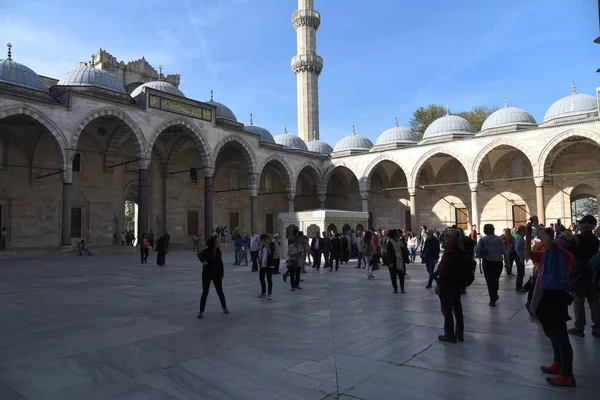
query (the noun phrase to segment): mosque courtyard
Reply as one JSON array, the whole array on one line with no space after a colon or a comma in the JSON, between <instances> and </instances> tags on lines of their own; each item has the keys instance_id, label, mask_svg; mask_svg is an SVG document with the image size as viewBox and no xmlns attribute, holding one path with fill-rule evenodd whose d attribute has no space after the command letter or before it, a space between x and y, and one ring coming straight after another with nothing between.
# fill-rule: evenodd
<instances>
[{"instance_id":1,"label":"mosque courtyard","mask_svg":"<svg viewBox=\"0 0 600 400\"><path fill-rule=\"evenodd\" d=\"M576 389L548 387L538 366L551 362L551 345L538 326L528 322L523 296L515 293L512 279L502 277L499 307L489 308L485 285L480 275L464 297L466 335L464 344L443 344L436 339L443 330L439 302L432 290L425 290L426 274L423 264L410 265L406 294L393 294L387 270L377 271L375 281L368 281L363 270L354 269L355 262L335 272L313 270L303 276L303 290L294 292L276 276L272 301L256 298L260 288L257 275L247 267L232 267L233 253L227 250L224 288L231 314L222 315L215 292L211 291L204 319L197 320L201 267L191 250L174 250L168 255L166 268L156 268L152 252L148 264L139 264L139 257L128 247L99 248L93 257L52 254L0 258L0 400L44 399L87 400L264 399L306 400L313 399L377 400L394 399L549 399L600 399L598 341L587 332L586 338L571 338L575 354Z\"/></svg>"}]
</instances>

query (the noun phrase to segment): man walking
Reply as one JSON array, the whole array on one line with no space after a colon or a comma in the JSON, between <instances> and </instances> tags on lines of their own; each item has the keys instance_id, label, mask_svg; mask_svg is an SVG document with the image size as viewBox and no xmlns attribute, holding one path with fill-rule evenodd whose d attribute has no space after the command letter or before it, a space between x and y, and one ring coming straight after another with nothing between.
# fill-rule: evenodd
<instances>
[{"instance_id":1,"label":"man walking","mask_svg":"<svg viewBox=\"0 0 600 400\"><path fill-rule=\"evenodd\" d=\"M429 230L427 233L427 239L426 239L422 249L422 258L424 259L429 277L428 283L425 288L428 289L432 287L432 283L435 278L434 273L435 266L439 260L440 248L439 242L437 238L433 235L433 231Z\"/></svg>"},{"instance_id":2,"label":"man walking","mask_svg":"<svg viewBox=\"0 0 600 400\"><path fill-rule=\"evenodd\" d=\"M324 264L324 268L327 268L329 264L330 248L331 238L327 235L325 231L321 234L323 234L323 248Z\"/></svg>"},{"instance_id":3,"label":"man walking","mask_svg":"<svg viewBox=\"0 0 600 400\"><path fill-rule=\"evenodd\" d=\"M236 228L232 234L232 238L234 242L235 260L234 265L240 265L241 263L242 258L243 238L241 232L237 226Z\"/></svg>"},{"instance_id":4,"label":"man walking","mask_svg":"<svg viewBox=\"0 0 600 400\"><path fill-rule=\"evenodd\" d=\"M459 230L455 229L449 229L446 234L446 248L443 254L438 270L438 282L436 288L436 293L439 297L444 318L444 335L437 336L439 341L453 343L464 341L464 324L461 300L461 291L464 284L464 276L463 271L466 260L466 253L457 245L461 234ZM456 319L456 328L454 322L454 316Z\"/></svg>"},{"instance_id":5,"label":"man walking","mask_svg":"<svg viewBox=\"0 0 600 400\"><path fill-rule=\"evenodd\" d=\"M503 261L508 271L509 256L508 252L504 244L504 240L494 234L495 228L491 223L484 225L484 236L480 239L475 248L476 257L480 259L483 264L483 269L490 299L489 305L494 308L499 298L498 293L500 276L503 268Z\"/></svg>"},{"instance_id":6,"label":"man walking","mask_svg":"<svg viewBox=\"0 0 600 400\"><path fill-rule=\"evenodd\" d=\"M342 253L343 249L342 240L339 233L335 233L335 237L331 239L330 248L331 249L330 254L330 272L333 271L334 265L335 261L335 270L337 271L339 268L340 260Z\"/></svg>"},{"instance_id":7,"label":"man walking","mask_svg":"<svg viewBox=\"0 0 600 400\"><path fill-rule=\"evenodd\" d=\"M252 266L252 271L254 272L258 271L258 257L261 244L259 235L258 235L254 229L251 231L250 246L250 250Z\"/></svg>"},{"instance_id":8,"label":"man walking","mask_svg":"<svg viewBox=\"0 0 600 400\"><path fill-rule=\"evenodd\" d=\"M526 226L519 226L517 230L517 236L514 243L515 247L516 256L515 261L517 268L516 286L515 290L519 293L527 293L522 289L525 273L525 263L527 255L525 249L525 244Z\"/></svg>"},{"instance_id":9,"label":"man walking","mask_svg":"<svg viewBox=\"0 0 600 400\"><path fill-rule=\"evenodd\" d=\"M321 255L323 250L324 244L323 237L322 239L318 230L314 236L311 243L311 252L313 256L313 266L317 271L320 270L321 262Z\"/></svg>"}]
</instances>

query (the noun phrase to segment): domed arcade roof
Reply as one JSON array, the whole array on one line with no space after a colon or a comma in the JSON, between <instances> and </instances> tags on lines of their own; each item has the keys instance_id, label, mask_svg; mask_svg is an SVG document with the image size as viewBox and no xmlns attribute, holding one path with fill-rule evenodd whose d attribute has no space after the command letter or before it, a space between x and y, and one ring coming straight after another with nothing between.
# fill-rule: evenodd
<instances>
[{"instance_id":1,"label":"domed arcade roof","mask_svg":"<svg viewBox=\"0 0 600 400\"><path fill-rule=\"evenodd\" d=\"M353 130L351 135L346 136L339 140L337 144L335 145L334 152L345 151L353 151L351 150L360 151L369 150L373 147L373 143L366 137L361 135L356 134L354 126L353 125Z\"/></svg>"},{"instance_id":2,"label":"domed arcade roof","mask_svg":"<svg viewBox=\"0 0 600 400\"><path fill-rule=\"evenodd\" d=\"M8 56L4 59L0 59L0 82L48 93L48 88L44 82L33 70L22 64L13 61L11 51L12 46L9 42L8 47Z\"/></svg>"},{"instance_id":3,"label":"domed arcade roof","mask_svg":"<svg viewBox=\"0 0 600 400\"><path fill-rule=\"evenodd\" d=\"M125 94L126 92L122 84L115 76L108 72L94 67L94 57L93 55L91 65L75 69L66 74L57 84L57 86L91 87L96 87Z\"/></svg>"},{"instance_id":4,"label":"domed arcade roof","mask_svg":"<svg viewBox=\"0 0 600 400\"><path fill-rule=\"evenodd\" d=\"M506 98L504 107L491 114L484 122L481 129L483 131L490 129L515 125L528 125L535 126L537 124L533 116L526 111L519 108L509 106Z\"/></svg>"},{"instance_id":5,"label":"domed arcade roof","mask_svg":"<svg viewBox=\"0 0 600 400\"><path fill-rule=\"evenodd\" d=\"M597 111L597 102L595 97L590 95L577 93L574 81L572 87L572 92L569 96L563 97L550 106L544 117L543 122L545 122L559 118L567 117L585 114L592 112Z\"/></svg>"},{"instance_id":6,"label":"domed arcade roof","mask_svg":"<svg viewBox=\"0 0 600 400\"><path fill-rule=\"evenodd\" d=\"M474 127L465 119L456 115L450 115L449 110L448 110L446 115L436 120L428 126L423 136L423 139L428 139L451 135L470 135L474 134Z\"/></svg>"},{"instance_id":7,"label":"domed arcade roof","mask_svg":"<svg viewBox=\"0 0 600 400\"><path fill-rule=\"evenodd\" d=\"M234 113L227 107L221 103L214 101L214 93L212 89L211 92L211 96L210 100L206 103L210 104L216 107L216 118L221 118L236 122L237 122L237 119Z\"/></svg>"},{"instance_id":8,"label":"domed arcade roof","mask_svg":"<svg viewBox=\"0 0 600 400\"><path fill-rule=\"evenodd\" d=\"M310 152L328 155L332 153L333 152L333 148L327 143L323 141L319 140L312 140L307 143L307 147Z\"/></svg>"},{"instance_id":9,"label":"domed arcade roof","mask_svg":"<svg viewBox=\"0 0 600 400\"><path fill-rule=\"evenodd\" d=\"M414 132L408 128L399 126L397 118L395 126L383 132L378 138L375 144L377 146L381 145L394 144L412 144L418 142L418 135Z\"/></svg>"},{"instance_id":10,"label":"domed arcade roof","mask_svg":"<svg viewBox=\"0 0 600 400\"><path fill-rule=\"evenodd\" d=\"M287 132L286 126L283 133L275 136L274 139L277 144L281 145L285 148L290 148L303 150L308 151L307 145L300 137Z\"/></svg>"},{"instance_id":11,"label":"domed arcade roof","mask_svg":"<svg viewBox=\"0 0 600 400\"><path fill-rule=\"evenodd\" d=\"M248 132L259 135L260 137L260 141L264 142L275 143L275 141L271 133L266 129L257 125L253 125L253 116L251 112L250 117L250 123L249 125L245 125L244 129Z\"/></svg>"},{"instance_id":12,"label":"domed arcade roof","mask_svg":"<svg viewBox=\"0 0 600 400\"><path fill-rule=\"evenodd\" d=\"M174 85L170 83L163 80L164 77L162 73L162 67L161 65L159 74L159 78L157 81L153 81L145 83L139 86L131 93L131 97L136 97L143 92L145 88L149 88L157 90L178 96L185 97L185 95Z\"/></svg>"}]
</instances>

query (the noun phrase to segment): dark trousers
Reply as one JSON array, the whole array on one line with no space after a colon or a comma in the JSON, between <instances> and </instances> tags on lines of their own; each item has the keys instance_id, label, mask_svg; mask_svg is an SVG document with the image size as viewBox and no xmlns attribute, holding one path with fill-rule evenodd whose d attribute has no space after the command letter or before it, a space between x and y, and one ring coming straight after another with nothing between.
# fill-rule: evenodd
<instances>
[{"instance_id":1,"label":"dark trousers","mask_svg":"<svg viewBox=\"0 0 600 400\"><path fill-rule=\"evenodd\" d=\"M547 337L551 340L554 356L554 361L560 362L560 375L565 376L572 376L573 374L572 366L573 362L573 352L568 333L566 322L542 322L542 327Z\"/></svg>"},{"instance_id":2,"label":"dark trousers","mask_svg":"<svg viewBox=\"0 0 600 400\"><path fill-rule=\"evenodd\" d=\"M451 287L445 288L443 286L439 296L440 300L442 313L444 317L444 331L446 336L450 338L462 338L464 335L464 323L462 306L460 297L461 297L461 287ZM456 327L455 324L454 318L456 318Z\"/></svg>"},{"instance_id":3,"label":"dark trousers","mask_svg":"<svg viewBox=\"0 0 600 400\"><path fill-rule=\"evenodd\" d=\"M503 266L502 261L491 261L483 259L483 267L484 275L486 282L490 299L491 302L499 300L498 299L499 280L502 272Z\"/></svg>"},{"instance_id":4,"label":"dark trousers","mask_svg":"<svg viewBox=\"0 0 600 400\"><path fill-rule=\"evenodd\" d=\"M365 265L366 265L366 261L365 260L362 252L358 252L357 263L357 268L363 267L362 266L363 261L365 261Z\"/></svg>"},{"instance_id":5,"label":"dark trousers","mask_svg":"<svg viewBox=\"0 0 600 400\"><path fill-rule=\"evenodd\" d=\"M389 269L391 281L394 289L396 292L398 289L398 287L396 278L397 276L400 282L400 289L404 291L405 275L405 271L404 273L401 269L393 268L387 268Z\"/></svg>"},{"instance_id":6,"label":"dark trousers","mask_svg":"<svg viewBox=\"0 0 600 400\"><path fill-rule=\"evenodd\" d=\"M600 307L598 291L595 282L589 281L579 290L574 293L573 305L575 317L575 329L584 330L586 324L585 301L587 299L590 310L592 322L592 331L600 333Z\"/></svg>"},{"instance_id":7,"label":"dark trousers","mask_svg":"<svg viewBox=\"0 0 600 400\"><path fill-rule=\"evenodd\" d=\"M262 267L264 268L260 268L259 277L260 282L261 286L261 292L263 295L267 293L267 286L265 283L265 276L267 281L268 287L268 294L271 295L273 286L272 277L273 272L273 268L267 267Z\"/></svg>"},{"instance_id":8,"label":"dark trousers","mask_svg":"<svg viewBox=\"0 0 600 400\"><path fill-rule=\"evenodd\" d=\"M250 252L252 264L252 271L257 271L258 269L258 259L259 251L252 251Z\"/></svg>"},{"instance_id":9,"label":"dark trousers","mask_svg":"<svg viewBox=\"0 0 600 400\"><path fill-rule=\"evenodd\" d=\"M198 242L194 241L193 244L193 251L195 252L197 250L198 246Z\"/></svg>"},{"instance_id":10,"label":"dark trousers","mask_svg":"<svg viewBox=\"0 0 600 400\"><path fill-rule=\"evenodd\" d=\"M517 257L515 254L510 254L509 252L509 265L506 271L507 273L507 275L512 275L512 270L514 262Z\"/></svg>"},{"instance_id":11,"label":"dark trousers","mask_svg":"<svg viewBox=\"0 0 600 400\"><path fill-rule=\"evenodd\" d=\"M523 283L525 274L525 261L521 258L518 256L516 256L515 261L517 269L516 284L516 289L517 291L522 290Z\"/></svg>"},{"instance_id":12,"label":"dark trousers","mask_svg":"<svg viewBox=\"0 0 600 400\"><path fill-rule=\"evenodd\" d=\"M315 268L318 270L320 269L321 265L321 250L319 249L315 249L312 254L313 254L313 268Z\"/></svg>"},{"instance_id":13,"label":"dark trousers","mask_svg":"<svg viewBox=\"0 0 600 400\"><path fill-rule=\"evenodd\" d=\"M432 260L426 259L426 263L425 261L427 271L429 275L428 284L426 285L431 286L434 279L434 273L436 262L436 260Z\"/></svg>"},{"instance_id":14,"label":"dark trousers","mask_svg":"<svg viewBox=\"0 0 600 400\"><path fill-rule=\"evenodd\" d=\"M294 268L289 268L290 280L291 288L294 289L298 287L300 282L300 277L302 269L301 267L292 267Z\"/></svg>"},{"instance_id":15,"label":"dark trousers","mask_svg":"<svg viewBox=\"0 0 600 400\"><path fill-rule=\"evenodd\" d=\"M334 266L334 262L335 264L335 269L336 271L339 269L340 259L341 258L339 254L334 254L333 252L330 256L329 264L330 268L330 270L333 270Z\"/></svg>"},{"instance_id":16,"label":"dark trousers","mask_svg":"<svg viewBox=\"0 0 600 400\"><path fill-rule=\"evenodd\" d=\"M147 259L149 254L149 248L141 248L141 263L147 263Z\"/></svg>"},{"instance_id":17,"label":"dark trousers","mask_svg":"<svg viewBox=\"0 0 600 400\"><path fill-rule=\"evenodd\" d=\"M211 282L212 281L214 285L221 303L222 308L224 309L227 307L222 285L222 279L218 278L212 278L209 276L202 275L202 287L203 287L200 304L200 313L204 312L209 291Z\"/></svg>"},{"instance_id":18,"label":"dark trousers","mask_svg":"<svg viewBox=\"0 0 600 400\"><path fill-rule=\"evenodd\" d=\"M323 253L324 257L324 262L325 260L324 267L325 267L329 266L330 260L330 253L328 251L324 251Z\"/></svg>"},{"instance_id":19,"label":"dark trousers","mask_svg":"<svg viewBox=\"0 0 600 400\"><path fill-rule=\"evenodd\" d=\"M276 258L278 259L273 259L274 263L274 269L273 273L275 274L279 274L280 264L280 258Z\"/></svg>"}]
</instances>

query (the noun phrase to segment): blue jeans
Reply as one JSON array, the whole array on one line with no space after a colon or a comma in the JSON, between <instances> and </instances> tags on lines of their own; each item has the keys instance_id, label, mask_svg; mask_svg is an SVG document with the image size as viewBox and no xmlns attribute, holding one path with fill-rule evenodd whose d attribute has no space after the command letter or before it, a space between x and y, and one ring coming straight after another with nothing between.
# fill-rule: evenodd
<instances>
[{"instance_id":1,"label":"blue jeans","mask_svg":"<svg viewBox=\"0 0 600 400\"><path fill-rule=\"evenodd\" d=\"M242 256L242 247L235 247L235 265L237 265L241 264Z\"/></svg>"},{"instance_id":2,"label":"blue jeans","mask_svg":"<svg viewBox=\"0 0 600 400\"><path fill-rule=\"evenodd\" d=\"M414 264L416 257L416 248L409 248L410 258L411 262L413 262Z\"/></svg>"}]
</instances>

